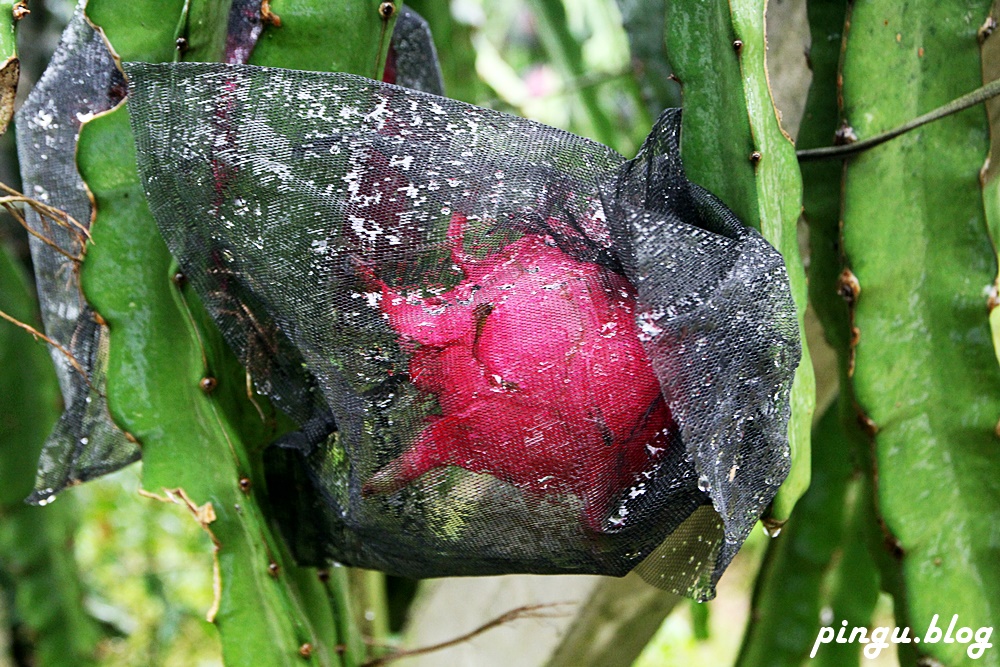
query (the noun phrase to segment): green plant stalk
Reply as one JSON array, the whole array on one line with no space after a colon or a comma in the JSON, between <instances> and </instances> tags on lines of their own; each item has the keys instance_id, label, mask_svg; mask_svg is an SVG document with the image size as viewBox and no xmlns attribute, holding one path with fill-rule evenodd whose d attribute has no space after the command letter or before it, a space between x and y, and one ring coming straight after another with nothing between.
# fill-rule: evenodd
<instances>
[{"instance_id":1,"label":"green plant stalk","mask_svg":"<svg viewBox=\"0 0 1000 667\"><path fill-rule=\"evenodd\" d=\"M825 339L838 354L842 410L849 409L854 401L848 374L850 349L851 312L847 301L841 294L841 274L845 266L841 251L840 230L840 215L843 163L839 161L816 161L802 164L803 192L803 215L810 232L809 300L823 326ZM837 78L839 71L844 28L849 9L846 0L835 2L812 2L808 5L811 39L810 58L813 76L796 145L806 150L832 144L840 123Z\"/></svg>"},{"instance_id":2,"label":"green plant stalk","mask_svg":"<svg viewBox=\"0 0 1000 667\"><path fill-rule=\"evenodd\" d=\"M978 174L988 147L986 114L978 106L931 124L846 162L842 214L844 256L860 286L854 313L858 341L852 387L873 438L876 508L884 524L883 541L894 559L884 579L895 579L896 624L923 634L935 614L946 621L958 613L961 625L975 628L1000 625L1000 571L993 533L1000 520L1000 482L994 472L997 448L996 422L1000 411L1000 373L995 360L983 289L996 279L996 255L989 238ZM981 76L976 30L983 22L991 4L986 0L946 8L928 1L903 4L881 0L854 4L842 65L844 116L859 138L876 135L977 86ZM908 648L945 664L963 664L969 659L961 643L921 643ZM980 663L1000 665L1000 655L986 652Z\"/></svg>"},{"instance_id":3,"label":"green plant stalk","mask_svg":"<svg viewBox=\"0 0 1000 667\"><path fill-rule=\"evenodd\" d=\"M538 23L539 36L547 52L566 81L572 81L586 75L580 44L572 35L567 24L566 9L562 0L527 0ZM620 136L622 132L614 127L609 117L600 106L599 91L593 87L580 87L574 91L583 112L582 134L613 148L621 145Z\"/></svg>"},{"instance_id":4,"label":"green plant stalk","mask_svg":"<svg viewBox=\"0 0 1000 667\"><path fill-rule=\"evenodd\" d=\"M791 395L792 417L789 427L792 469L773 502L770 520L779 523L787 520L796 502L809 486L810 464L810 434L815 403L815 379L805 335L804 317L807 303L807 284L799 251L797 227L801 209L802 182L792 141L781 127L767 78L765 24L766 0L749 0L730 3L734 29L743 46L739 55L744 94L756 151L751 157L751 162L760 153L754 172L760 210L760 232L785 258L792 292L797 307L802 350L802 360L796 372Z\"/></svg>"},{"instance_id":5,"label":"green plant stalk","mask_svg":"<svg viewBox=\"0 0 1000 667\"><path fill-rule=\"evenodd\" d=\"M186 61L217 61L223 58L228 28L228 18L232 0L189 0L188 9L183 34L177 36L186 39L185 48L177 50Z\"/></svg>"},{"instance_id":6,"label":"green plant stalk","mask_svg":"<svg viewBox=\"0 0 1000 667\"><path fill-rule=\"evenodd\" d=\"M470 76L470 72L475 72L476 60L476 53L472 43L473 27L456 21L452 15L449 3L444 3L439 0L414 0L405 4L420 14L428 23L439 58L446 96L473 104L483 105L485 101L496 97L496 93L477 76Z\"/></svg>"},{"instance_id":7,"label":"green plant stalk","mask_svg":"<svg viewBox=\"0 0 1000 667\"><path fill-rule=\"evenodd\" d=\"M273 0L270 6L272 12L280 18L281 26L268 25L248 61L253 64L313 71L334 71L349 72L381 81L390 39L395 22L395 16L388 21L383 21L379 15L380 0L355 0L333 3L320 0ZM402 0L395 0L397 15L403 4Z\"/></svg>"},{"instance_id":8,"label":"green plant stalk","mask_svg":"<svg viewBox=\"0 0 1000 667\"><path fill-rule=\"evenodd\" d=\"M682 156L688 177L720 198L747 225L760 230L760 212L754 172L749 157L755 149L745 100L742 92L743 84L738 57L733 48L735 37L728 3L718 1L673 0L667 4L667 50L674 73L680 80L684 110L682 122Z\"/></svg>"},{"instance_id":9,"label":"green plant stalk","mask_svg":"<svg viewBox=\"0 0 1000 667\"><path fill-rule=\"evenodd\" d=\"M135 165L135 154L125 106L89 120L80 134L78 166L95 200L94 240L82 269L82 282L88 300L109 324L111 336L108 382L109 405L116 420L140 441L143 451L143 484L149 493L184 505L209 534L217 565L217 607L209 613L218 628L226 664L314 665L355 665L364 660L364 646L353 625L344 576L336 574L323 582L314 570L296 567L268 516L261 452L276 435L273 414L263 422L246 394L246 377L189 287L172 279L177 272L146 205ZM363 74L374 73L385 29L392 31L377 13L378 3L332 6L320 1L276 3L271 8L281 13L282 27L269 26L254 56L261 64L306 68L322 65ZM217 59L222 55L224 32L217 23L227 16L229 3L200 0L172 5L168 14L159 2L120 3L113 0L91 0L87 15L101 26L123 60L174 61L179 36L187 40L189 58ZM318 40L327 25L337 25L343 38L338 42Z\"/></svg>"},{"instance_id":10,"label":"green plant stalk","mask_svg":"<svg viewBox=\"0 0 1000 667\"><path fill-rule=\"evenodd\" d=\"M710 612L711 608L706 604L693 600L688 600L689 612L691 614L693 634L694 639L699 642L709 640L711 636L710 627Z\"/></svg>"},{"instance_id":11,"label":"green plant stalk","mask_svg":"<svg viewBox=\"0 0 1000 667\"><path fill-rule=\"evenodd\" d=\"M348 568L347 573L349 584L349 589L352 593L353 615L363 636L369 639L373 647L385 646L389 640L389 631L386 592L385 575L378 571L355 568ZM381 652L377 648L373 648L373 657L381 657Z\"/></svg>"},{"instance_id":12,"label":"green plant stalk","mask_svg":"<svg viewBox=\"0 0 1000 667\"><path fill-rule=\"evenodd\" d=\"M839 407L835 401L826 411L815 427L813 435L814 451L811 487L799 502L795 513L777 538L771 542L754 590L750 618L737 663L738 667L755 667L761 665L800 665L808 655L819 631L821 607L830 602L824 584L835 568L841 577L866 580L874 576L875 567L870 558L865 562L862 554L852 554L851 568L847 568L843 555L858 542L852 521L848 523L848 495L854 475L850 437L841 424ZM873 605L878 585L857 593L871 593ZM867 625L871 609L867 618L862 618L860 625ZM833 607L835 613L840 613L839 607ZM857 647L853 646L856 663Z\"/></svg>"},{"instance_id":13,"label":"green plant stalk","mask_svg":"<svg viewBox=\"0 0 1000 667\"><path fill-rule=\"evenodd\" d=\"M875 147L929 123L936 121L973 106L980 104L1000 95L1000 81L992 81L935 109L906 122L895 128L863 140L844 145L798 150L797 155L800 162L824 159L834 159L848 157Z\"/></svg>"},{"instance_id":14,"label":"green plant stalk","mask_svg":"<svg viewBox=\"0 0 1000 667\"><path fill-rule=\"evenodd\" d=\"M792 417L789 428L792 468L773 503L770 520L779 525L788 518L796 501L809 485L809 437L815 397L815 380L804 334L804 316L806 305L806 280L798 249L797 228L801 199L801 178L792 143L780 127L770 94L765 67L764 0L703 1L699 0L672 0L667 9L667 44L672 66L681 81L684 103L682 151L687 177L715 194L748 225L756 228L784 256L799 317L803 354L792 389Z\"/></svg>"},{"instance_id":15,"label":"green plant stalk","mask_svg":"<svg viewBox=\"0 0 1000 667\"><path fill-rule=\"evenodd\" d=\"M633 573L623 578L604 578L595 586L557 647L553 651L545 667L576 667L580 665L600 665L604 667L627 667L633 664L656 633L665 619L684 598L671 592L654 588Z\"/></svg>"},{"instance_id":16,"label":"green plant stalk","mask_svg":"<svg viewBox=\"0 0 1000 667\"><path fill-rule=\"evenodd\" d=\"M16 48L16 33L15 28L20 16L14 13L15 0L0 0L0 136L5 132L14 112L14 107L20 71L20 63Z\"/></svg>"},{"instance_id":17,"label":"green plant stalk","mask_svg":"<svg viewBox=\"0 0 1000 667\"><path fill-rule=\"evenodd\" d=\"M855 364L854 307L859 296L848 259L844 254L840 223L843 192L844 161L808 161L802 164L804 217L809 225L810 255L809 284L810 300L823 326L825 338L838 354L839 426L849 437L852 457L865 476L859 485L856 512L868 511L867 521L855 516L855 540L849 553L843 556L849 565L865 549L880 574L881 586L899 600L905 599L905 590L897 565L884 548L883 535L878 528L873 493L874 478L877 474L872 456L872 437L861 428L867 417L857 403L852 378ZM813 3L808 6L812 43L811 55L813 79L798 140L799 145L807 149L831 144L841 124L839 79L846 27L850 25L851 4L845 3ZM872 582L854 582L850 577L837 574L846 567L842 564L830 576L824 593L835 624L848 619L856 625L868 625L876 590L864 587ZM857 650L851 654L841 645L823 647L815 660L821 664L836 665L838 660L857 660ZM916 654L905 645L898 645L898 650L905 663L916 662Z\"/></svg>"},{"instance_id":18,"label":"green plant stalk","mask_svg":"<svg viewBox=\"0 0 1000 667\"><path fill-rule=\"evenodd\" d=\"M115 2L111 0L99 0L94 2L88 2L85 12L88 19L95 25L101 28L117 53L126 60L157 62L172 60L176 49L177 27L187 0L164 0L154 3L149 1L129 2ZM152 11L158 11L157 19L153 19Z\"/></svg>"},{"instance_id":19,"label":"green plant stalk","mask_svg":"<svg viewBox=\"0 0 1000 667\"><path fill-rule=\"evenodd\" d=\"M665 0L615 0L622 17L623 27L627 33L635 78L646 113L653 119L665 108L681 106L679 86L670 77L671 73L665 46L666 17Z\"/></svg>"},{"instance_id":20,"label":"green plant stalk","mask_svg":"<svg viewBox=\"0 0 1000 667\"><path fill-rule=\"evenodd\" d=\"M211 507L215 517L205 514L199 517L217 547L218 577L218 610L209 614L219 629L224 658L230 665L261 660L274 665L298 663L297 650L306 640L308 619L292 598L287 586L268 579L271 562L279 569L287 559L271 557L278 550L261 508L253 497L243 498L238 480L251 479L251 488L264 488L248 460L248 451L222 401L236 393L230 389L233 361L212 352L226 352L214 332L197 330L183 293L170 281L172 262L145 204L138 176L125 106L92 119L82 128L78 146L78 167L94 198L96 215L92 227L94 243L82 268L82 285L89 301L109 324L111 335L108 386L109 406L116 420L142 443L144 460L143 483L148 492L166 497L168 488L179 502L189 502L191 511ZM119 35L134 37L130 23L120 23L115 3L96 1L87 6L90 18L108 16L99 24L122 58L173 59L178 21L157 16L152 6L129 5L144 20L146 41L135 45ZM199 391L199 382L210 375L220 383L220 391L211 397ZM333 664L317 657L312 664Z\"/></svg>"},{"instance_id":21,"label":"green plant stalk","mask_svg":"<svg viewBox=\"0 0 1000 667\"><path fill-rule=\"evenodd\" d=\"M0 393L0 477L0 508L19 507L31 492L41 446L58 416L61 400L54 370L43 341L33 339L29 333L7 321L0 320L0 380L4 388ZM0 245L0 310L21 322L40 330L35 299L23 270L5 246Z\"/></svg>"},{"instance_id":22,"label":"green plant stalk","mask_svg":"<svg viewBox=\"0 0 1000 667\"><path fill-rule=\"evenodd\" d=\"M14 9L17 0L0 0L0 62L4 63L4 66L11 61L17 61L16 34L16 26L19 19L15 18ZM16 78L14 83L16 86Z\"/></svg>"},{"instance_id":23,"label":"green plant stalk","mask_svg":"<svg viewBox=\"0 0 1000 667\"><path fill-rule=\"evenodd\" d=\"M992 288L993 299L989 302L989 319L992 333L994 350L1000 364L1000 178L997 177L1000 172L1000 99L994 98L986 102L986 106L989 122L991 146L987 160L980 172L980 180L982 184L984 208L990 236L994 251L998 258L998 273ZM981 52L982 76L984 84L1000 84L1000 37L993 32L982 41ZM1000 7L995 1L989 13L994 22L1000 19Z\"/></svg>"},{"instance_id":24,"label":"green plant stalk","mask_svg":"<svg viewBox=\"0 0 1000 667\"><path fill-rule=\"evenodd\" d=\"M821 423L814 436L819 438L819 428L831 428L841 434L838 451L825 453L822 446L813 449L820 460L813 468L814 476L830 475L822 461L832 455L849 462L862 473L861 479L851 481L845 489L848 515L836 565L828 569L820 594L819 604L829 609L832 617L828 625L837 629L845 619L851 627L869 626L880 583L888 589L899 590L895 577L883 580L880 575L884 562L878 529L872 488L871 439L860 429L852 381L853 355L852 334L854 296L843 273L846 265L842 251L840 223L843 165L841 161L815 161L802 164L804 217L809 226L810 254L809 284L810 300L823 326L826 339L837 353L840 391L838 402L828 413L834 424ZM845 26L849 22L850 3L841 2L811 2L808 7L812 46L810 51L813 78L797 143L806 149L831 144L840 125L838 76L840 69ZM859 652L856 645L834 643L822 646L814 661L821 665L858 664Z\"/></svg>"},{"instance_id":25,"label":"green plant stalk","mask_svg":"<svg viewBox=\"0 0 1000 667\"><path fill-rule=\"evenodd\" d=\"M22 624L32 643L33 659L39 664L54 667L96 665L95 650L103 634L98 623L82 608L83 593L72 549L72 541L76 518L71 498L60 499L59 503L46 507L28 506L23 499L31 492L40 449L60 410L60 395L53 367L44 344L8 322L0 322L0 568L10 581L13 605L8 614ZM0 247L0 310L24 322L38 326L34 298L22 269L4 248Z\"/></svg>"},{"instance_id":26,"label":"green plant stalk","mask_svg":"<svg viewBox=\"0 0 1000 667\"><path fill-rule=\"evenodd\" d=\"M833 617L824 624L838 632L845 620L849 628L873 626L873 615L878 598L880 582L879 570L869 548L873 532L877 530L874 518L873 494L869 478L862 476L851 482L847 490L848 518L843 530L844 539L835 564L827 578L824 602ZM834 642L819 647L813 664L823 667L851 667L861 664L861 653L857 644ZM905 653L900 650L901 664L909 664L905 659Z\"/></svg>"},{"instance_id":27,"label":"green plant stalk","mask_svg":"<svg viewBox=\"0 0 1000 667\"><path fill-rule=\"evenodd\" d=\"M14 581L13 607L9 610L23 626L22 630L30 639L34 664L50 667L84 667L100 664L97 658L99 642L106 635L98 621L89 615L84 606L84 590L72 548L78 518L72 498L61 498L57 504L45 507L21 505L4 509L0 514L0 566Z\"/></svg>"}]
</instances>

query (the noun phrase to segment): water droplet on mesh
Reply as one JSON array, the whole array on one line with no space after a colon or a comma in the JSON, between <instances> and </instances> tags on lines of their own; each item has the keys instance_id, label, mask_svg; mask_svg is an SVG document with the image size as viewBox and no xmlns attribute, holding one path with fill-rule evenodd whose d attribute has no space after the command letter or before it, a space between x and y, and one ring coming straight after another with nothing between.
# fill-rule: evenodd
<instances>
[{"instance_id":1,"label":"water droplet on mesh","mask_svg":"<svg viewBox=\"0 0 1000 667\"><path fill-rule=\"evenodd\" d=\"M834 612L832 608L828 606L824 606L820 612L820 622L824 625L831 625L835 617Z\"/></svg>"},{"instance_id":2,"label":"water droplet on mesh","mask_svg":"<svg viewBox=\"0 0 1000 667\"><path fill-rule=\"evenodd\" d=\"M701 475L698 480L698 486L699 490L706 493L710 491L711 487L710 482L707 476Z\"/></svg>"}]
</instances>

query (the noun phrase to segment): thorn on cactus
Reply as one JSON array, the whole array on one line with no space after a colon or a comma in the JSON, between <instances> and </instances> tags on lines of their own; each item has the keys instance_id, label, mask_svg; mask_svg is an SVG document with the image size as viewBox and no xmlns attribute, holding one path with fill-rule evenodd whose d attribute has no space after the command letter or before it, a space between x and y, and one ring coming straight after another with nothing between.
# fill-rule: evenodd
<instances>
[{"instance_id":1,"label":"thorn on cactus","mask_svg":"<svg viewBox=\"0 0 1000 667\"><path fill-rule=\"evenodd\" d=\"M396 6L394 2L388 1L380 3L379 10L379 14L383 21L388 21L396 14Z\"/></svg>"}]
</instances>

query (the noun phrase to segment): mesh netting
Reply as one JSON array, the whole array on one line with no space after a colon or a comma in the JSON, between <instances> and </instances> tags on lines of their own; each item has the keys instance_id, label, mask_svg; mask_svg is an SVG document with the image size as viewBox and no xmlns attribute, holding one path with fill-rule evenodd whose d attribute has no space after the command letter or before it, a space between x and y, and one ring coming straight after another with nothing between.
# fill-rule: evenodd
<instances>
[{"instance_id":1,"label":"mesh netting","mask_svg":"<svg viewBox=\"0 0 1000 667\"><path fill-rule=\"evenodd\" d=\"M231 0L228 18L224 62L236 64L247 62L264 28L261 12L261 0Z\"/></svg>"},{"instance_id":2,"label":"mesh netting","mask_svg":"<svg viewBox=\"0 0 1000 667\"><path fill-rule=\"evenodd\" d=\"M71 352L88 376L80 375L61 351L51 348L66 409L42 450L33 502L44 502L60 489L117 469L138 458L139 451L111 421L104 393L108 332L82 298L77 262L70 258L82 253L84 237L70 225L60 227L28 208L25 219L37 236L29 237L45 333ZM78 10L69 24L46 71L16 115L17 144L25 195L65 212L89 228L92 205L75 165L76 141L83 121L96 113L110 109L125 97L124 79L102 39Z\"/></svg>"},{"instance_id":3,"label":"mesh netting","mask_svg":"<svg viewBox=\"0 0 1000 667\"><path fill-rule=\"evenodd\" d=\"M108 350L108 330L84 299L79 283L78 260L87 238L71 225L60 227L29 209L25 218L33 233L31 249L47 335L68 351L83 373L74 368L64 352L52 348L66 409L45 446L40 460L36 489L28 501L45 503L63 488L111 472L139 458L139 449L113 421L107 409L105 372ZM91 203L75 165L76 142L82 124L93 115L109 109L124 98L124 79L99 32L84 18L81 2L42 78L17 115L19 157L27 195L68 214L87 228L91 220ZM420 16L408 9L402 11L392 37L393 75L403 85L441 93L440 74L428 27ZM228 19L225 62L245 63L262 31L260 0L233 0Z\"/></svg>"},{"instance_id":4,"label":"mesh netting","mask_svg":"<svg viewBox=\"0 0 1000 667\"><path fill-rule=\"evenodd\" d=\"M799 357L798 329L782 258L757 233L744 227L716 198L686 180L679 157L679 111L665 112L634 161L591 141L523 119L354 76L207 64L129 64L130 111L147 198L168 245L228 340L252 373L257 387L303 426L268 452L269 494L300 560L335 561L415 577L523 572L624 574L634 568L662 587L706 598L788 471L789 389Z\"/></svg>"},{"instance_id":5,"label":"mesh netting","mask_svg":"<svg viewBox=\"0 0 1000 667\"><path fill-rule=\"evenodd\" d=\"M44 503L65 487L117 470L140 457L139 449L113 421L107 409L105 372L108 358L108 329L85 301L80 285L78 261L87 239L72 223L61 227L28 208L25 218L32 232L31 248L46 334L71 354L81 370L74 368L66 354L53 346L52 351L66 408L45 445L40 460L35 490L28 502ZM92 207L89 195L76 167L76 144L83 123L96 114L111 109L125 97L125 80L101 35L84 17L82 1L43 75L16 116L17 142L25 195L66 213L87 229L91 223ZM226 62L244 62L261 34L260 0L234 0L230 10L226 49Z\"/></svg>"},{"instance_id":6,"label":"mesh netting","mask_svg":"<svg viewBox=\"0 0 1000 667\"><path fill-rule=\"evenodd\" d=\"M397 17L388 52L383 81L408 88L438 95L444 95L444 86L431 32L427 22L418 14L409 8L404 6Z\"/></svg>"}]
</instances>

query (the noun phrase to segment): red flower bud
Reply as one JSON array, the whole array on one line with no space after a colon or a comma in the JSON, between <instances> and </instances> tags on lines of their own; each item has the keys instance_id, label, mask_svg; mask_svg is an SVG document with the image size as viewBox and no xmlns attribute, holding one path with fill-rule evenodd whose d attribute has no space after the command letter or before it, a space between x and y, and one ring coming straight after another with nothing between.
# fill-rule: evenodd
<instances>
[{"instance_id":1,"label":"red flower bud","mask_svg":"<svg viewBox=\"0 0 1000 667\"><path fill-rule=\"evenodd\" d=\"M650 470L665 449L672 420L649 360L641 344L635 320L636 291L625 278L597 264L579 261L563 252L548 235L529 234L480 260L468 256L461 250L465 217L456 213L451 224L452 259L465 276L454 288L430 299L419 289L392 288L369 273L370 284L381 293L380 307L392 328L399 333L404 348L412 351L408 370L415 387L436 396L442 414L433 416L406 452L379 470L362 488L365 495L395 492L432 469L451 465L494 476L534 494L572 493L583 502L588 526L598 532L613 511L612 502Z\"/></svg>"}]
</instances>

